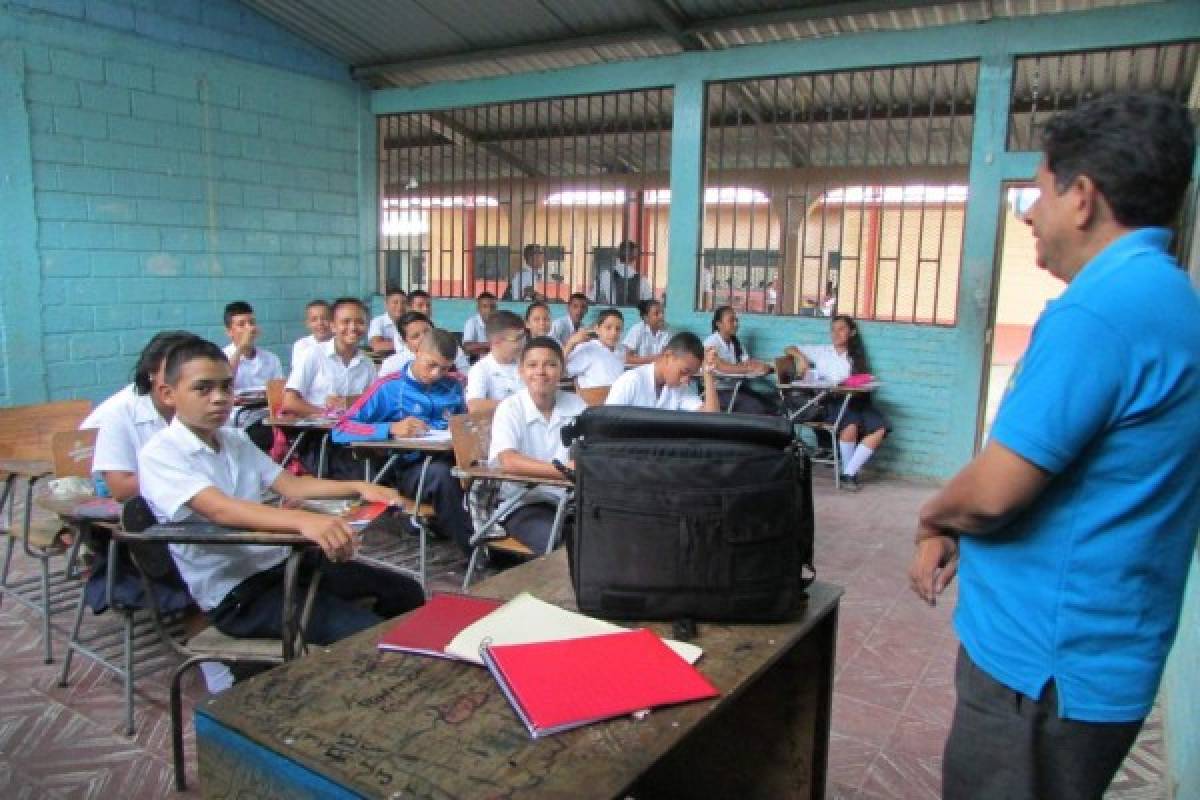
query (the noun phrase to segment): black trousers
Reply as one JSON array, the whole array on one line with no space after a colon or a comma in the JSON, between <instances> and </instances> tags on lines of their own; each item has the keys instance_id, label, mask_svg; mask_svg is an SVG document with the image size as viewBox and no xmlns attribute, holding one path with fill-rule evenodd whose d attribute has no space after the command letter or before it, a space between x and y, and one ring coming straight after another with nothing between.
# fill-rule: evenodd
<instances>
[{"instance_id":1,"label":"black trousers","mask_svg":"<svg viewBox=\"0 0 1200 800\"><path fill-rule=\"evenodd\" d=\"M1143 720L1121 723L1094 723L1059 718L1057 708L1057 694L1052 681L1037 702L1003 685L981 670L960 646L956 668L957 704L943 759L943 800L1100 800L1135 741Z\"/></svg>"}]
</instances>

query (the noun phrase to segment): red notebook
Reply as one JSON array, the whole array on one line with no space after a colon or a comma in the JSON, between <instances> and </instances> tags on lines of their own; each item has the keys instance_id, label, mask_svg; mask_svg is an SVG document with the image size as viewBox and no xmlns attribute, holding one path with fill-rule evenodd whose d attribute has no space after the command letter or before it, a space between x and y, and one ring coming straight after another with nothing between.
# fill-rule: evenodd
<instances>
[{"instance_id":1,"label":"red notebook","mask_svg":"<svg viewBox=\"0 0 1200 800\"><path fill-rule=\"evenodd\" d=\"M706 678L671 649L653 631L642 629L574 639L484 647L484 660L533 738L652 708L714 697L720 694Z\"/></svg>"},{"instance_id":2,"label":"red notebook","mask_svg":"<svg viewBox=\"0 0 1200 800\"><path fill-rule=\"evenodd\" d=\"M445 648L460 631L503 605L500 600L449 593L435 593L424 605L410 613L385 633L378 643L378 649L416 653L457 660L455 656L446 653Z\"/></svg>"},{"instance_id":3,"label":"red notebook","mask_svg":"<svg viewBox=\"0 0 1200 800\"><path fill-rule=\"evenodd\" d=\"M356 531L361 531L375 519L390 508L389 504L381 502L374 502L361 504L346 515L346 519L351 528Z\"/></svg>"}]
</instances>

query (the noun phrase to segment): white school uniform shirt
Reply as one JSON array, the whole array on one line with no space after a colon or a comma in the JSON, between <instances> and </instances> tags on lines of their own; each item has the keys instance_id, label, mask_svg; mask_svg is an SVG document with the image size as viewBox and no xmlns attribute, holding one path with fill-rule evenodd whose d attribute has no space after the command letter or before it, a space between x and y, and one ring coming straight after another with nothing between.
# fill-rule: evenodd
<instances>
[{"instance_id":1,"label":"white school uniform shirt","mask_svg":"<svg viewBox=\"0 0 1200 800\"><path fill-rule=\"evenodd\" d=\"M530 299L523 296L526 290L536 291L535 282L537 279L537 275L533 269L527 265L523 265L516 275L511 276L509 286L504 293L507 299L515 301L520 301Z\"/></svg>"},{"instance_id":2,"label":"white school uniform shirt","mask_svg":"<svg viewBox=\"0 0 1200 800\"><path fill-rule=\"evenodd\" d=\"M497 361L492 354L488 354L471 366L468 372L465 396L466 401L484 399L503 400L524 388L519 376L517 363L502 364Z\"/></svg>"},{"instance_id":3,"label":"white school uniform shirt","mask_svg":"<svg viewBox=\"0 0 1200 800\"><path fill-rule=\"evenodd\" d=\"M486 332L486 326L480 314L478 312L468 319L464 326L463 335L463 341L473 343L486 343L488 339Z\"/></svg>"},{"instance_id":4,"label":"white school uniform shirt","mask_svg":"<svg viewBox=\"0 0 1200 800\"><path fill-rule=\"evenodd\" d=\"M630 406L678 411L697 411L703 408L703 402L690 382L682 386L663 386L660 390L656 390L654 371L655 365L651 363L628 370L613 383L604 405L621 406Z\"/></svg>"},{"instance_id":5,"label":"white school uniform shirt","mask_svg":"<svg viewBox=\"0 0 1200 800\"><path fill-rule=\"evenodd\" d=\"M250 358L241 358L238 364L233 387L235 391L254 389L265 389L268 380L284 378L281 362L275 354L261 347L256 347L254 356ZM237 347L231 343L222 350L231 361L236 353Z\"/></svg>"},{"instance_id":6,"label":"white school uniform shirt","mask_svg":"<svg viewBox=\"0 0 1200 800\"><path fill-rule=\"evenodd\" d=\"M103 401L86 416L79 426L79 431L100 429L110 414L117 413L136 397L135 385L130 383Z\"/></svg>"},{"instance_id":7,"label":"white school uniform shirt","mask_svg":"<svg viewBox=\"0 0 1200 800\"><path fill-rule=\"evenodd\" d=\"M381 364L378 371L378 377L383 377L391 374L398 373L414 359L414 355L403 343L397 345L395 353L385 359Z\"/></svg>"},{"instance_id":8,"label":"white school uniform shirt","mask_svg":"<svg viewBox=\"0 0 1200 800\"><path fill-rule=\"evenodd\" d=\"M624 346L619 343L614 353L597 340L589 340L575 347L567 358L567 374L576 379L579 388L591 388L611 385L625 372L624 359Z\"/></svg>"},{"instance_id":9,"label":"white school uniform shirt","mask_svg":"<svg viewBox=\"0 0 1200 800\"><path fill-rule=\"evenodd\" d=\"M566 341L578 330L568 315L559 318L553 321L550 334L554 338L558 341L560 345L565 346Z\"/></svg>"},{"instance_id":10,"label":"white school uniform shirt","mask_svg":"<svg viewBox=\"0 0 1200 800\"><path fill-rule=\"evenodd\" d=\"M731 364L735 364L745 362L750 359L749 353L743 349L742 356L739 360L736 356L732 341L727 342L716 332L714 332L704 340L703 345L705 349L710 348L714 348L719 359Z\"/></svg>"},{"instance_id":11,"label":"white school uniform shirt","mask_svg":"<svg viewBox=\"0 0 1200 800\"><path fill-rule=\"evenodd\" d=\"M548 421L536 407L527 389L523 389L501 402L494 413L489 448L489 462L498 466L499 453L509 450L515 450L526 456L549 462L555 460L565 463L570 459L569 449L562 444L561 433L563 426L582 413L587 406L576 394L559 390L555 397L555 406ZM521 505L538 502L557 502L563 490L551 487L540 487L524 496ZM507 500L519 491L519 487L505 482L501 490L502 500Z\"/></svg>"},{"instance_id":12,"label":"white school uniform shirt","mask_svg":"<svg viewBox=\"0 0 1200 800\"><path fill-rule=\"evenodd\" d=\"M330 339L309 350L293 368L285 387L299 393L307 403L322 407L330 395L343 397L362 394L375 378L376 368L369 358L357 350L348 365L337 353L334 339Z\"/></svg>"},{"instance_id":13,"label":"white school uniform shirt","mask_svg":"<svg viewBox=\"0 0 1200 800\"><path fill-rule=\"evenodd\" d=\"M309 349L321 344L312 334L297 340L293 345L290 364L292 370L296 369L304 355Z\"/></svg>"},{"instance_id":14,"label":"white school uniform shirt","mask_svg":"<svg viewBox=\"0 0 1200 800\"><path fill-rule=\"evenodd\" d=\"M369 324L367 335L368 342L372 339L379 337L395 340L397 333L397 329L395 324L388 314L384 313L372 318Z\"/></svg>"},{"instance_id":15,"label":"white school uniform shirt","mask_svg":"<svg viewBox=\"0 0 1200 800\"><path fill-rule=\"evenodd\" d=\"M797 347L808 361L811 366L817 373L819 380L839 383L849 377L852 371L852 365L848 354L839 354L833 345L810 345Z\"/></svg>"},{"instance_id":16,"label":"white school uniform shirt","mask_svg":"<svg viewBox=\"0 0 1200 800\"><path fill-rule=\"evenodd\" d=\"M105 402L107 412L99 422L91 469L96 472L115 471L138 473L138 453L153 435L167 426L167 422L163 419L154 405L150 395L137 395L131 384L108 399L114 403Z\"/></svg>"},{"instance_id":17,"label":"white school uniform shirt","mask_svg":"<svg viewBox=\"0 0 1200 800\"><path fill-rule=\"evenodd\" d=\"M203 490L212 487L231 497L258 503L283 469L258 449L242 431L222 427L215 433L219 448L215 451L202 441L176 417L167 427L153 436L138 455L139 490L160 523L176 523L201 519L186 504ZM282 563L291 551L288 547L258 545L228 546L187 544L171 544L171 554L195 601L205 612L214 609L233 588L251 576Z\"/></svg>"},{"instance_id":18,"label":"white school uniform shirt","mask_svg":"<svg viewBox=\"0 0 1200 800\"><path fill-rule=\"evenodd\" d=\"M662 352L670 338L670 333L665 329L655 332L643 321L639 321L632 326L624 336L623 343L627 351L634 355L643 357L650 356L657 356Z\"/></svg>"},{"instance_id":19,"label":"white school uniform shirt","mask_svg":"<svg viewBox=\"0 0 1200 800\"><path fill-rule=\"evenodd\" d=\"M612 292L612 277L614 273L627 280L635 274L640 274L639 288L639 297L629 304L634 306L639 301L653 299L653 287L650 277L641 274L635 266L618 261L611 268L603 270L597 275L592 298L593 302L608 305L614 304Z\"/></svg>"}]
</instances>

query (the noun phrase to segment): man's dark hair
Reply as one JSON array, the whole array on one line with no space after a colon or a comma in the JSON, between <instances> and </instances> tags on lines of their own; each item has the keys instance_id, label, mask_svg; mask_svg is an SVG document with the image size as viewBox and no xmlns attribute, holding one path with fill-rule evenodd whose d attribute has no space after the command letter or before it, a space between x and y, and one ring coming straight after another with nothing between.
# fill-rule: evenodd
<instances>
[{"instance_id":1,"label":"man's dark hair","mask_svg":"<svg viewBox=\"0 0 1200 800\"><path fill-rule=\"evenodd\" d=\"M509 331L517 330L524 331L525 329L524 321L516 314L510 311L504 310L499 310L492 315L485 325L485 333L489 339L493 336Z\"/></svg>"},{"instance_id":2,"label":"man's dark hair","mask_svg":"<svg viewBox=\"0 0 1200 800\"><path fill-rule=\"evenodd\" d=\"M646 299L638 302L636 307L640 316L644 319L651 309L658 306L661 306L661 302L656 299Z\"/></svg>"},{"instance_id":3,"label":"man's dark hair","mask_svg":"<svg viewBox=\"0 0 1200 800\"><path fill-rule=\"evenodd\" d=\"M405 337L405 333L408 326L416 322L423 322L433 325L426 315L420 312L409 311L402 314L396 323L396 327L402 339Z\"/></svg>"},{"instance_id":4,"label":"man's dark hair","mask_svg":"<svg viewBox=\"0 0 1200 800\"><path fill-rule=\"evenodd\" d=\"M532 243L524 246L522 252L524 262L528 263L533 255L540 252L544 252L544 248L540 244Z\"/></svg>"},{"instance_id":5,"label":"man's dark hair","mask_svg":"<svg viewBox=\"0 0 1200 800\"><path fill-rule=\"evenodd\" d=\"M568 303L575 300L582 300L590 304L590 299L585 293L581 292L574 292L569 295Z\"/></svg>"},{"instance_id":6,"label":"man's dark hair","mask_svg":"<svg viewBox=\"0 0 1200 800\"><path fill-rule=\"evenodd\" d=\"M493 300L497 299L495 294L486 290L479 293L476 298L477 302L479 300L489 299Z\"/></svg>"},{"instance_id":7,"label":"man's dark hair","mask_svg":"<svg viewBox=\"0 0 1200 800\"><path fill-rule=\"evenodd\" d=\"M595 325L599 325L609 318L616 317L620 319L624 322L624 317L621 311L615 308L608 308L601 311L597 316Z\"/></svg>"},{"instance_id":8,"label":"man's dark hair","mask_svg":"<svg viewBox=\"0 0 1200 800\"><path fill-rule=\"evenodd\" d=\"M443 329L432 328L421 341L420 349L431 349L443 358L453 362L458 350L458 343L453 334Z\"/></svg>"},{"instance_id":9,"label":"man's dark hair","mask_svg":"<svg viewBox=\"0 0 1200 800\"><path fill-rule=\"evenodd\" d=\"M632 256L635 251L640 252L640 247L635 241L627 240L619 243L617 250L617 255L621 262L628 263L628 259Z\"/></svg>"},{"instance_id":10,"label":"man's dark hair","mask_svg":"<svg viewBox=\"0 0 1200 800\"><path fill-rule=\"evenodd\" d=\"M234 301L225 306L223 317L225 327L227 328L231 326L233 318L236 316L248 314L254 314L254 310L250 304L244 301Z\"/></svg>"},{"instance_id":11,"label":"man's dark hair","mask_svg":"<svg viewBox=\"0 0 1200 800\"><path fill-rule=\"evenodd\" d=\"M1185 196L1192 172L1196 135L1185 107L1170 98L1154 94L1114 94L1101 97L1050 118L1044 129L1041 141L1047 167L1061 192L1078 176L1087 174L1107 201L1117 222L1126 227L1168 226L1175 220Z\"/></svg>"},{"instance_id":12,"label":"man's dark hair","mask_svg":"<svg viewBox=\"0 0 1200 800\"><path fill-rule=\"evenodd\" d=\"M178 383L183 366L190 361L201 359L220 362L228 364L228 360L220 347L208 340L195 336L179 342L168 351L165 358L164 382L169 385L174 386Z\"/></svg>"},{"instance_id":13,"label":"man's dark hair","mask_svg":"<svg viewBox=\"0 0 1200 800\"><path fill-rule=\"evenodd\" d=\"M431 298L430 294L426 291L422 289L417 289L409 292L408 294L408 298L410 301L417 298L422 298L429 299Z\"/></svg>"},{"instance_id":14,"label":"man's dark hair","mask_svg":"<svg viewBox=\"0 0 1200 800\"><path fill-rule=\"evenodd\" d=\"M545 349L550 350L555 353L561 364L565 361L562 348L558 341L549 336L540 336L533 338L526 342L522 350L521 359L523 360L526 354L536 349Z\"/></svg>"},{"instance_id":15,"label":"man's dark hair","mask_svg":"<svg viewBox=\"0 0 1200 800\"><path fill-rule=\"evenodd\" d=\"M386 289L385 294L385 298L390 297L396 295L407 296L406 293L401 287L391 286Z\"/></svg>"},{"instance_id":16,"label":"man's dark hair","mask_svg":"<svg viewBox=\"0 0 1200 800\"><path fill-rule=\"evenodd\" d=\"M148 395L153 387L153 378L161 366L164 358L172 348L185 341L198 338L194 333L180 330L159 332L149 340L142 350L134 367L133 378L135 393L139 395Z\"/></svg>"},{"instance_id":17,"label":"man's dark hair","mask_svg":"<svg viewBox=\"0 0 1200 800\"><path fill-rule=\"evenodd\" d=\"M690 355L702 361L705 355L703 344L700 338L693 333L684 331L675 334L668 340L663 352L679 356Z\"/></svg>"},{"instance_id":18,"label":"man's dark hair","mask_svg":"<svg viewBox=\"0 0 1200 800\"><path fill-rule=\"evenodd\" d=\"M525 312L525 320L527 323L533 311L538 308L541 308L546 310L549 315L550 311L548 304L542 301L536 301L531 303L530 303Z\"/></svg>"},{"instance_id":19,"label":"man's dark hair","mask_svg":"<svg viewBox=\"0 0 1200 800\"><path fill-rule=\"evenodd\" d=\"M335 314L340 307L349 305L354 306L361 310L365 315L369 314L366 304L358 298L346 296L337 298L332 304L331 309L331 314Z\"/></svg>"},{"instance_id":20,"label":"man's dark hair","mask_svg":"<svg viewBox=\"0 0 1200 800\"><path fill-rule=\"evenodd\" d=\"M322 307L328 310L332 310L330 303L322 299L314 299L307 303L304 310L307 311L317 307Z\"/></svg>"}]
</instances>

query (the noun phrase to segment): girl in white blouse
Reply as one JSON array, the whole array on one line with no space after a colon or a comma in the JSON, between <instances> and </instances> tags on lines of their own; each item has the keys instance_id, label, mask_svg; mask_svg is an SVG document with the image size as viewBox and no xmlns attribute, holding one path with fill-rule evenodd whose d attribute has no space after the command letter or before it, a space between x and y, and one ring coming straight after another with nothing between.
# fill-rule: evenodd
<instances>
[{"instance_id":1,"label":"girl in white blouse","mask_svg":"<svg viewBox=\"0 0 1200 800\"><path fill-rule=\"evenodd\" d=\"M621 343L624 319L620 311L611 308L601 311L593 328L582 328L569 338L564 346L567 373L576 379L578 388L590 388L611 386L624 372L624 347Z\"/></svg>"},{"instance_id":2,"label":"girl in white blouse","mask_svg":"<svg viewBox=\"0 0 1200 800\"><path fill-rule=\"evenodd\" d=\"M722 406L727 406L732 396L735 400L732 411L740 413L759 414L775 414L778 408L774 387L759 379L770 370L766 363L752 357L743 347L737 335L740 324L738 314L732 306L722 305L713 312L712 333L704 342L704 347L714 349L717 357L717 371L719 376L746 376L735 397L731 388L720 389Z\"/></svg>"}]
</instances>

